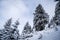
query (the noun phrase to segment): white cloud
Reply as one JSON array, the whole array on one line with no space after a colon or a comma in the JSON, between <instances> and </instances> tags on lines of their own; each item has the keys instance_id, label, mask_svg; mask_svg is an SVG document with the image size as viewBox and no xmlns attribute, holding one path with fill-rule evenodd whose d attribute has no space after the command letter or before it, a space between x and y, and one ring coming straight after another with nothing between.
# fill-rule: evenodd
<instances>
[{"instance_id":1,"label":"white cloud","mask_svg":"<svg viewBox=\"0 0 60 40\"><path fill-rule=\"evenodd\" d=\"M14 17L13 18L17 16L18 17L19 17L25 13L28 12L28 8L26 7L22 1L12 1L14 2L10 1L2 1L2 6L3 4L4 8L2 11L2 16L6 18L10 17Z\"/></svg>"}]
</instances>

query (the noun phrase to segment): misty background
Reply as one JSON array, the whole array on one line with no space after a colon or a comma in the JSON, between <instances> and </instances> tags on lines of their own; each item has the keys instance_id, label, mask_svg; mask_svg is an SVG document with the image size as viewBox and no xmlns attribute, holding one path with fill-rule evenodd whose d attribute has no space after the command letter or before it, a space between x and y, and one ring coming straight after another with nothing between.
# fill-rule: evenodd
<instances>
[{"instance_id":1,"label":"misty background","mask_svg":"<svg viewBox=\"0 0 60 40\"><path fill-rule=\"evenodd\" d=\"M0 0L0 27L2 30L3 26L8 19L10 18L14 19L13 20L14 23L18 18L20 23L20 24L18 28L20 32L21 33L26 22L28 21L31 26L33 27L33 14L35 10L37 5L40 4L42 5L46 13L48 13L48 14L50 18L51 19L54 15L55 8L56 4L57 3L53 1L55 0Z\"/></svg>"}]
</instances>

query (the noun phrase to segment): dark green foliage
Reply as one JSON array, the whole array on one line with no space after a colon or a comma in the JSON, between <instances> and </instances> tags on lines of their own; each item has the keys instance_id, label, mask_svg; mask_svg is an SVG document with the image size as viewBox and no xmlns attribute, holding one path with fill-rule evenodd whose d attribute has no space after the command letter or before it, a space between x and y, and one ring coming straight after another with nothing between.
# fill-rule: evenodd
<instances>
[{"instance_id":1,"label":"dark green foliage","mask_svg":"<svg viewBox=\"0 0 60 40\"><path fill-rule=\"evenodd\" d=\"M28 22L27 22L25 26L24 25L23 34L27 34L31 33L32 29L31 31L31 27Z\"/></svg>"},{"instance_id":2,"label":"dark green foliage","mask_svg":"<svg viewBox=\"0 0 60 40\"><path fill-rule=\"evenodd\" d=\"M33 19L35 29L37 30L35 31L40 31L44 29L45 28L45 24L47 24L49 19L49 17L47 13L45 13L45 11L40 3L36 8L34 15L34 21Z\"/></svg>"}]
</instances>

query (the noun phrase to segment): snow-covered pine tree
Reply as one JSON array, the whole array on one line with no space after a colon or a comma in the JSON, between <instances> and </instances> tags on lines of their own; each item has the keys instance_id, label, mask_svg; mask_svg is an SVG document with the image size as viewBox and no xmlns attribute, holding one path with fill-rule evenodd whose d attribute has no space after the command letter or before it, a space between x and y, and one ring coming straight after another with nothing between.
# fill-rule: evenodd
<instances>
[{"instance_id":1,"label":"snow-covered pine tree","mask_svg":"<svg viewBox=\"0 0 60 40\"><path fill-rule=\"evenodd\" d=\"M21 38L19 39L24 40L28 40L28 38L32 37L31 32L32 32L31 27L29 24L29 23L28 21L24 27L23 31L22 32Z\"/></svg>"},{"instance_id":2,"label":"snow-covered pine tree","mask_svg":"<svg viewBox=\"0 0 60 40\"><path fill-rule=\"evenodd\" d=\"M19 23L20 22L16 21L14 26L12 26L12 18L10 18L6 23L4 26L4 30L3 28L0 32L0 39L3 40L19 40L19 31L17 29L17 25L18 27ZM12 28L13 27L15 28Z\"/></svg>"},{"instance_id":3,"label":"snow-covered pine tree","mask_svg":"<svg viewBox=\"0 0 60 40\"><path fill-rule=\"evenodd\" d=\"M53 19L56 25L56 26L60 26L60 0L56 0L59 2L56 4L55 11L55 15ZM56 30L59 30L57 29L59 28L55 27Z\"/></svg>"},{"instance_id":4,"label":"snow-covered pine tree","mask_svg":"<svg viewBox=\"0 0 60 40\"><path fill-rule=\"evenodd\" d=\"M60 25L60 4L60 0L57 0L55 1L59 1L56 5L55 10L55 14L48 27L51 28L52 24L54 28L55 27L56 30L58 30L56 26Z\"/></svg>"},{"instance_id":5,"label":"snow-covered pine tree","mask_svg":"<svg viewBox=\"0 0 60 40\"><path fill-rule=\"evenodd\" d=\"M31 32L31 25L30 27L29 23L28 21L24 27L24 29L22 33L25 34L30 34Z\"/></svg>"},{"instance_id":6,"label":"snow-covered pine tree","mask_svg":"<svg viewBox=\"0 0 60 40\"><path fill-rule=\"evenodd\" d=\"M19 34L19 30L17 29L19 24L19 21L17 19L14 25L12 25L14 28L12 32L11 39L15 40L19 40L20 36Z\"/></svg>"},{"instance_id":7,"label":"snow-covered pine tree","mask_svg":"<svg viewBox=\"0 0 60 40\"><path fill-rule=\"evenodd\" d=\"M1 39L4 40L11 40L10 37L11 32L13 29L11 27L12 22L12 18L10 18L6 23L4 26L4 30L3 28L2 33L3 34Z\"/></svg>"},{"instance_id":8,"label":"snow-covered pine tree","mask_svg":"<svg viewBox=\"0 0 60 40\"><path fill-rule=\"evenodd\" d=\"M34 27L36 31L40 31L44 29L45 28L45 24L47 24L49 20L49 16L46 12L45 14L45 11L40 3L36 8L34 15L34 17L33 24L34 22L33 29Z\"/></svg>"},{"instance_id":9,"label":"snow-covered pine tree","mask_svg":"<svg viewBox=\"0 0 60 40\"><path fill-rule=\"evenodd\" d=\"M55 11L55 15L54 18L55 16L54 20L56 24L56 25L60 25L60 0L56 5Z\"/></svg>"},{"instance_id":10,"label":"snow-covered pine tree","mask_svg":"<svg viewBox=\"0 0 60 40\"><path fill-rule=\"evenodd\" d=\"M12 18L10 18L6 23L4 26L4 28L8 31L11 27L12 22Z\"/></svg>"},{"instance_id":11,"label":"snow-covered pine tree","mask_svg":"<svg viewBox=\"0 0 60 40\"><path fill-rule=\"evenodd\" d=\"M52 21L57 25L60 25L60 1L56 4L55 13L55 14ZM51 24L52 24L52 23L51 22Z\"/></svg>"}]
</instances>

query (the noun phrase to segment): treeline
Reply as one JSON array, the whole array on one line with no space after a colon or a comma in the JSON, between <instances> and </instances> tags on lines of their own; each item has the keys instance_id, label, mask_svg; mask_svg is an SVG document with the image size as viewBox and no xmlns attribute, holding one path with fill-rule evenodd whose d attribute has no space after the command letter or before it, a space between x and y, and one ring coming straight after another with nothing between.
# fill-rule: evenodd
<instances>
[{"instance_id":1,"label":"treeline","mask_svg":"<svg viewBox=\"0 0 60 40\"><path fill-rule=\"evenodd\" d=\"M8 20L7 21L5 25L4 24L4 29L0 30L0 40L25 40L26 38L32 37L34 36L30 33L34 33L36 31L41 31L45 30L46 26L47 25L48 25L47 28L51 28L55 27L57 31L57 27L56 26L60 25L60 3L59 1L56 5L55 11L55 15L54 16L49 23L49 17L48 13L46 13L44 9L40 3L36 8L35 13L33 13L34 15L33 24L33 28L31 28L31 26L28 21L26 24L27 25L25 25L21 35L19 34L19 30L17 29L19 24L19 21L17 19L16 21L13 25L12 22L12 18L11 18ZM56 0L56 1L57 1L58 0ZM29 39L27 39L27 40L28 40Z\"/></svg>"}]
</instances>

